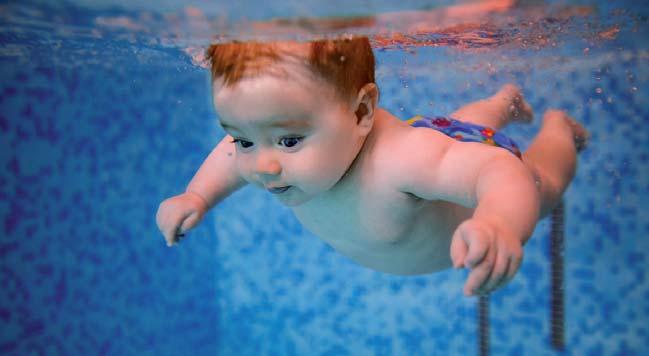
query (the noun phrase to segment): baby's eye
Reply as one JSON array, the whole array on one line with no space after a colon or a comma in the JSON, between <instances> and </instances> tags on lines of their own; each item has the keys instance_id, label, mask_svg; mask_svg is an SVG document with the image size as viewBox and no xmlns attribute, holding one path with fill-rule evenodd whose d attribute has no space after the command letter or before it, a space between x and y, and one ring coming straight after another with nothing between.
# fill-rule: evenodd
<instances>
[{"instance_id":1,"label":"baby's eye","mask_svg":"<svg viewBox=\"0 0 649 356\"><path fill-rule=\"evenodd\" d=\"M232 142L238 145L243 148L249 148L253 146L253 143L249 141L238 139L233 139Z\"/></svg>"},{"instance_id":2,"label":"baby's eye","mask_svg":"<svg viewBox=\"0 0 649 356\"><path fill-rule=\"evenodd\" d=\"M280 139L280 145L284 146L288 148L294 147L296 145L300 143L303 139L303 137L288 137Z\"/></svg>"}]
</instances>

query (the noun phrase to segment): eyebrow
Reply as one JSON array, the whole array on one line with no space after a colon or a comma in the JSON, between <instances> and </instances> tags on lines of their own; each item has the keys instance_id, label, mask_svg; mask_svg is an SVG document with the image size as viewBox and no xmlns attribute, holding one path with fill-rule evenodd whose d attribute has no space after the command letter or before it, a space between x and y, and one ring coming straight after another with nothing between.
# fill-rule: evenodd
<instances>
[{"instance_id":1,"label":"eyebrow","mask_svg":"<svg viewBox=\"0 0 649 356\"><path fill-rule=\"evenodd\" d=\"M278 128L289 129L294 128L301 129L311 127L311 123L307 120L301 119L290 119L292 120L273 121L267 124L263 124L262 127L267 128ZM220 121L220 125L225 129L230 129L239 130L234 126L222 121Z\"/></svg>"}]
</instances>

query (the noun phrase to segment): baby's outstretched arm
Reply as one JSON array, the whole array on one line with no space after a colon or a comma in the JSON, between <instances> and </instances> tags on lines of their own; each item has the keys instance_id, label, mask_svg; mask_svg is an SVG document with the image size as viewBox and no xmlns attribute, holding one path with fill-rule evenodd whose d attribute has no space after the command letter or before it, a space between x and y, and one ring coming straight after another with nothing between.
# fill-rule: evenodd
<instances>
[{"instance_id":1,"label":"baby's outstretched arm","mask_svg":"<svg viewBox=\"0 0 649 356\"><path fill-rule=\"evenodd\" d=\"M208 156L187 187L185 193L166 199L160 204L156 217L157 224L169 246L179 241L185 232L196 226L201 220L204 215L210 208L247 183L239 175L235 165L235 148L232 142L232 138L228 134Z\"/></svg>"},{"instance_id":2,"label":"baby's outstretched arm","mask_svg":"<svg viewBox=\"0 0 649 356\"><path fill-rule=\"evenodd\" d=\"M470 193L477 203L472 217L458 226L452 238L451 247L451 257L455 268L465 267L472 270L463 290L468 295L487 292L498 288L513 278L519 267L522 259L522 246L531 236L539 216L540 202L539 194L532 175L525 165L517 158L506 151L496 156L483 161L476 176L474 188Z\"/></svg>"},{"instance_id":3,"label":"baby's outstretched arm","mask_svg":"<svg viewBox=\"0 0 649 356\"><path fill-rule=\"evenodd\" d=\"M434 132L415 129L410 141L420 154L410 154L408 160L402 160L398 169L408 182L404 187L405 191L427 200L445 200L475 209L472 217L459 225L453 235L451 243L451 258L455 267L466 267L472 270L463 289L467 295L486 292L497 288L511 279L518 270L522 256L522 246L532 234L539 215L540 199L533 175L520 159L506 150L477 143L458 142Z\"/></svg>"}]
</instances>

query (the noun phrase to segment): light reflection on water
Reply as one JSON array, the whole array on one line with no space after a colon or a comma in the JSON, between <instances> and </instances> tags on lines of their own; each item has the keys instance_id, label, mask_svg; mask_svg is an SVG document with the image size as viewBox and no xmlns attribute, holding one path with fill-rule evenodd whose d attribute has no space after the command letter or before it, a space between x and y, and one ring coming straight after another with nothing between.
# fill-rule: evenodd
<instances>
[{"instance_id":1,"label":"light reflection on water","mask_svg":"<svg viewBox=\"0 0 649 356\"><path fill-rule=\"evenodd\" d=\"M352 16L326 17L275 17L254 21L244 18L235 19L228 17L227 8L220 15L216 5L208 10L190 6L164 12L141 9L135 10L116 7L87 8L72 4L56 5L29 3L11 3L0 5L0 35L4 38L0 47L0 57L22 60L33 57L34 51L46 50L62 65L68 66L96 61L95 56L102 56L108 48L113 61L119 61L121 56L135 56L139 61L168 62L169 49L179 49L188 54L195 65L202 65L202 51L210 42L226 42L232 40L281 40L290 39L305 40L316 38L356 34L370 36L374 47L380 50L399 50L413 53L420 47L441 47L476 53L519 50L528 52L567 48L587 54L592 48L604 46L613 41L622 46L646 47L646 40L633 41L625 38L638 36L647 26L646 17L623 9L610 9L605 14L601 7L584 5L557 5L516 3L510 0L490 0L490 1L438 7L426 10L404 10Z\"/></svg>"}]
</instances>

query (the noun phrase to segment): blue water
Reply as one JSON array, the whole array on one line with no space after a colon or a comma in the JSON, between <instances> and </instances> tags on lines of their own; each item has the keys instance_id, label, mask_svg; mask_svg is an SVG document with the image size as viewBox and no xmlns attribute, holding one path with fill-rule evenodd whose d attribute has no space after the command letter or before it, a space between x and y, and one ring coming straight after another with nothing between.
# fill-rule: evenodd
<instances>
[{"instance_id":1,"label":"blue water","mask_svg":"<svg viewBox=\"0 0 649 356\"><path fill-rule=\"evenodd\" d=\"M368 270L341 256L299 225L289 211L263 191L245 187L210 212L191 236L176 248L167 248L154 223L158 202L181 191L212 147L223 136L210 101L208 73L184 48L207 45L214 29L195 19L197 10L226 33L244 18L262 20L277 16L343 15L431 7L426 1L383 2L364 8L366 2L358 1L344 14L339 2L287 2L278 7L262 1L247 1L243 7L199 2L190 10L178 2L83 2L52 4L43 1L1 2L0 6L0 355L477 355L476 299L462 297L463 272L447 271L420 277L398 277ZM446 114L464 103L488 96L507 81L520 85L538 117L533 125L508 127L506 132L523 144L537 131L542 112L551 106L566 109L592 132L590 147L581 154L578 173L566 194L565 309L566 350L560 353L550 346L550 300L549 221L542 221L526 246L523 267L511 284L491 295L491 354L643 355L649 353L649 211L645 198L649 192L649 68L648 7L630 2L605 3L579 2L594 9L591 13L558 21L536 21L541 27L526 26L528 11L514 11L498 45L377 50L377 75L382 105L404 119L416 114ZM619 30L613 37L601 34L615 28ZM540 4L551 15L551 5Z\"/></svg>"}]
</instances>

